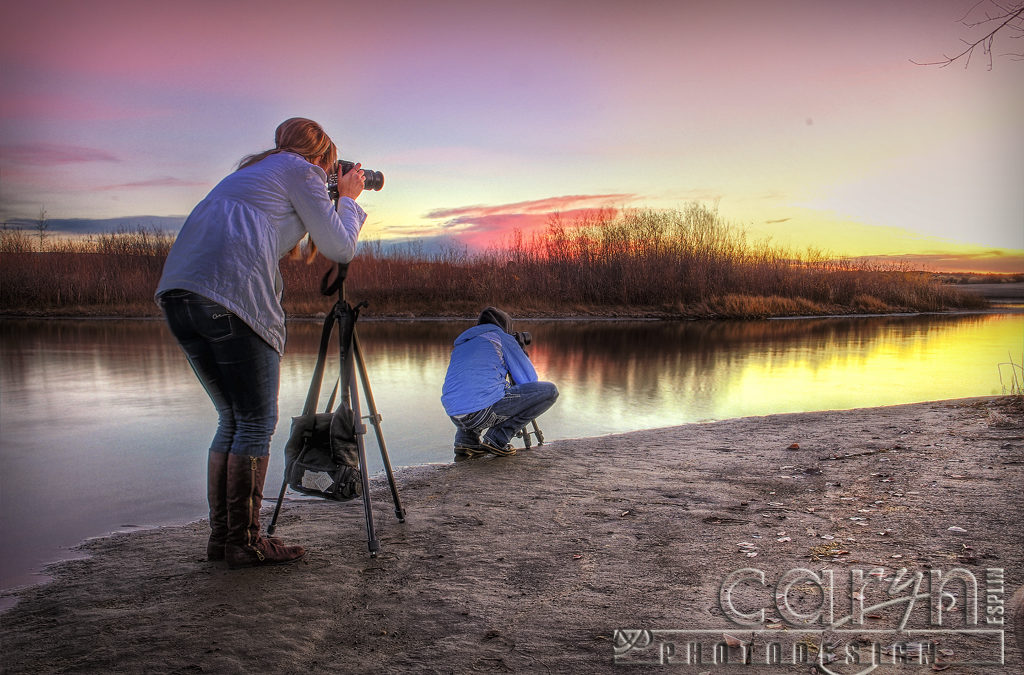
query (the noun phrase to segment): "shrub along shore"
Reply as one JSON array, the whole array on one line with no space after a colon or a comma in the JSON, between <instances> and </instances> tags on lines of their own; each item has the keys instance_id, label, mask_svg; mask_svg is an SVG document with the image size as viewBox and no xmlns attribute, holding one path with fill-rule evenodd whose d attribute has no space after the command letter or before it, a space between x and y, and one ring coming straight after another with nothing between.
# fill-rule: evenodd
<instances>
[{"instance_id":1,"label":"shrub along shore","mask_svg":"<svg viewBox=\"0 0 1024 675\"><path fill-rule=\"evenodd\" d=\"M715 211L694 203L681 211L600 211L568 224L552 219L546 231L527 239L519 234L503 245L476 254L455 246L432 254L415 245L388 249L378 240L361 244L346 281L347 297L368 302L365 316L415 317L471 317L483 306L496 304L521 317L576 316L683 318L749 318L984 309L986 300L942 283L932 274L894 266L831 257L815 252L798 253L766 243L750 243L743 232L723 222ZM152 299L173 235L139 229L74 240L49 238L21 230L0 230L0 314L45 316L157 316L159 311ZM330 302L320 294L320 278L333 265L321 257L312 265L286 259L281 264L285 309L291 317L312 316L328 309Z\"/></svg>"}]
</instances>

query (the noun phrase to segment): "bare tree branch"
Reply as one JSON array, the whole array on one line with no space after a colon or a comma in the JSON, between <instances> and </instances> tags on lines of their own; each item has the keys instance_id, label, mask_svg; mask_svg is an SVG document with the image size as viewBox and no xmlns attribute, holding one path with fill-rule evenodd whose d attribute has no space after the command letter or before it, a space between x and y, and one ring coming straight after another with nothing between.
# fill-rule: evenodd
<instances>
[{"instance_id":1,"label":"bare tree branch","mask_svg":"<svg viewBox=\"0 0 1024 675\"><path fill-rule=\"evenodd\" d=\"M1024 0L1016 0L1009 2L1002 0L979 0L960 21L968 30L996 23L995 27L975 41L961 40L967 47L954 56L944 55L943 60L930 62L920 62L910 59L915 65L935 65L945 67L963 58L965 70L970 64L971 58L978 47L988 56L988 70L993 68L993 46L997 35L1002 35L1010 39L1019 39L1024 37ZM967 20L982 5L985 5L984 19ZM1015 60L1024 60L1024 53L1007 53L999 56L1008 56ZM989 11L992 7L999 11L993 15Z\"/></svg>"}]
</instances>

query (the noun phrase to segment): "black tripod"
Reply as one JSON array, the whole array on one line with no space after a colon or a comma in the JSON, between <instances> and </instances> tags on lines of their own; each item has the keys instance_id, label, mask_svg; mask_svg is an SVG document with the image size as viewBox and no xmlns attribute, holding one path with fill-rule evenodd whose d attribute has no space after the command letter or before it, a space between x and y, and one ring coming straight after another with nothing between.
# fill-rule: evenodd
<instances>
[{"instance_id":1,"label":"black tripod","mask_svg":"<svg viewBox=\"0 0 1024 675\"><path fill-rule=\"evenodd\" d=\"M380 546L374 528L364 438L367 429L361 420L366 419L373 425L395 508L395 514L399 522L404 522L405 515L393 476L393 472L380 425L381 417L376 407L368 380L366 368L355 327L360 309L368 305L364 300L353 308L344 297L344 281L347 274L347 264L338 264L334 281L330 281L330 269L321 282L322 294L330 296L337 290L338 299L325 321L312 383L303 409L303 415L311 415L315 413L323 376L329 342L334 326L338 325L340 376L327 406L330 413L338 387L342 392L342 405L351 408L357 447L368 547L371 557L375 557ZM273 535L288 483L289 468L286 464L284 478L273 516L268 527L268 534ZM361 414L359 394L356 377L356 368L368 410L365 418Z\"/></svg>"}]
</instances>

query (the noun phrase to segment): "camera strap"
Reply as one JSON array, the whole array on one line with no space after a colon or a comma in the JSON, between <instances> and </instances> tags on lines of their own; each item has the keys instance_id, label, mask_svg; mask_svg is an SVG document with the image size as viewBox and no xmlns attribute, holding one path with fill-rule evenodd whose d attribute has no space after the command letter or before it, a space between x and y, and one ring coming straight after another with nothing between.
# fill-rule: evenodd
<instances>
[{"instance_id":1,"label":"camera strap","mask_svg":"<svg viewBox=\"0 0 1024 675\"><path fill-rule=\"evenodd\" d=\"M339 263L328 268L321 280L320 287L322 295L330 296L340 291L347 276L348 264Z\"/></svg>"}]
</instances>

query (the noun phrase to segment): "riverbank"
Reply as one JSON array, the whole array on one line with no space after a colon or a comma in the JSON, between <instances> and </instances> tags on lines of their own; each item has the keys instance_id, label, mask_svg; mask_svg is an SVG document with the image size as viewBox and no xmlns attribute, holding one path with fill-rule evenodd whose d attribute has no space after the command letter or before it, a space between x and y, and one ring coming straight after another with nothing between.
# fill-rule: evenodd
<instances>
[{"instance_id":1,"label":"riverbank","mask_svg":"<svg viewBox=\"0 0 1024 675\"><path fill-rule=\"evenodd\" d=\"M963 569L978 580L981 622L997 599L1005 605L1024 578L1020 552L1024 520L1018 489L1024 478L1024 412L1019 398L999 397L923 403L892 407L749 418L593 438L556 441L510 458L489 458L402 471L398 483L409 518L397 524L384 484L372 491L381 552L375 560L367 556L360 503L288 502L277 535L306 544L310 554L297 565L235 572L203 560L205 523L113 536L83 545L92 558L64 562L52 569L53 583L24 591L19 605L1 616L4 672L368 672L595 672L611 670L616 651L623 662L653 658L645 633L617 633L615 629L706 631L708 641L754 638L755 650L771 638L814 646L818 633L797 633L781 619L770 591L748 581L736 605L744 611L768 606L764 631L745 630L724 616L718 596L728 574L743 568L761 569L770 585L792 568L834 571L837 619L848 609L851 573L876 569L925 574ZM1020 673L1021 655L1007 625L1005 654L955 630L944 632L934 654L943 661L1003 659L1003 665L955 666L955 673ZM882 635L892 643L894 630L905 606L870 609L858 636ZM889 582L865 588L865 605L885 601ZM911 615L908 629L930 627L924 602ZM851 634L839 629L827 634L843 656ZM807 672L792 666L752 668L744 672ZM949 611L942 627L962 625ZM1000 593L988 570L1001 570ZM793 591L809 594L806 581Z\"/></svg>"},{"instance_id":2,"label":"riverbank","mask_svg":"<svg viewBox=\"0 0 1024 675\"><path fill-rule=\"evenodd\" d=\"M980 298L983 302L976 307L929 311L892 308L876 312L865 306L834 307L819 313L820 307L808 306L793 314L793 305L780 304L770 310L762 303L756 303L761 309L749 312L738 305L732 313L709 309L667 311L663 308L628 306L617 307L576 305L548 310L507 308L520 320L562 320L627 321L690 320L761 318L819 318L824 317L849 318L869 316L920 314L1020 313L1024 304L1024 282L984 284L954 284L950 287ZM148 303L125 307L103 306L79 307L38 307L0 310L0 319L162 319L157 305ZM362 310L361 317L363 321L430 321L475 320L479 310L477 304L465 303L460 308L450 304L442 312L432 303L416 310L377 311L372 305ZM307 303L301 312L293 308L288 313L289 321L322 321L330 301L324 298L312 305Z\"/></svg>"}]
</instances>

